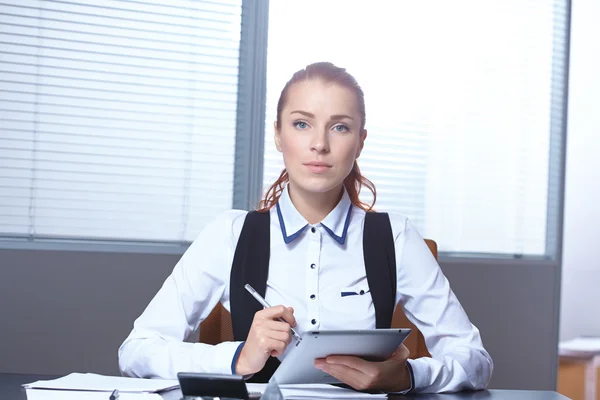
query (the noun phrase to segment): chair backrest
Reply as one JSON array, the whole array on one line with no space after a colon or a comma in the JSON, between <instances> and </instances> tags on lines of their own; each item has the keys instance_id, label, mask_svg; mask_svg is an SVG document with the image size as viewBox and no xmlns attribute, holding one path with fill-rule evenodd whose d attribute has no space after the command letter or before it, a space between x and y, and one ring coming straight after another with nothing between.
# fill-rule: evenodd
<instances>
[{"instance_id":1,"label":"chair backrest","mask_svg":"<svg viewBox=\"0 0 600 400\"><path fill-rule=\"evenodd\" d=\"M214 345L226 341L233 341L233 333L230 313L219 303L218 303L210 314L200 325L200 342ZM393 316L391 326L395 328L411 328L412 332L405 342L405 344L409 350L412 358L431 357L427 349L423 335L408 319L404 314L402 305L400 303L396 308ZM424 239L427 245L437 261L437 244L434 240Z\"/></svg>"}]
</instances>

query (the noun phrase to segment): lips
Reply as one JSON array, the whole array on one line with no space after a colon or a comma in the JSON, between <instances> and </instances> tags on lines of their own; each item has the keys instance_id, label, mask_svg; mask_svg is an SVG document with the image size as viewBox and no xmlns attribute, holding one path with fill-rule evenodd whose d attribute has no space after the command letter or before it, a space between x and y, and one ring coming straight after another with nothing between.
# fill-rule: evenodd
<instances>
[{"instance_id":1,"label":"lips","mask_svg":"<svg viewBox=\"0 0 600 400\"><path fill-rule=\"evenodd\" d=\"M311 172L316 174L320 174L328 171L331 167L331 165L327 164L327 163L315 161L316 162L311 162L303 164L308 168L308 170Z\"/></svg>"}]
</instances>

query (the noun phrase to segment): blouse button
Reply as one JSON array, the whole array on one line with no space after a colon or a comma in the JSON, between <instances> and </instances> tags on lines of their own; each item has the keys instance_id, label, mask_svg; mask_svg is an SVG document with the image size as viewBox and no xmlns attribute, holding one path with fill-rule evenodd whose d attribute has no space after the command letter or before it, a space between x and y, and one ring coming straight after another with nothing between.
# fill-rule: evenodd
<instances>
[{"instance_id":1,"label":"blouse button","mask_svg":"<svg viewBox=\"0 0 600 400\"><path fill-rule=\"evenodd\" d=\"M310 265L310 267L311 269L315 269L316 267L316 263L315 265L314 263Z\"/></svg>"},{"instance_id":2,"label":"blouse button","mask_svg":"<svg viewBox=\"0 0 600 400\"><path fill-rule=\"evenodd\" d=\"M314 233L316 232L316 229L313 227L311 227L311 232Z\"/></svg>"},{"instance_id":3,"label":"blouse button","mask_svg":"<svg viewBox=\"0 0 600 400\"><path fill-rule=\"evenodd\" d=\"M314 326L315 325L317 321L315 320L317 319L312 319L311 322Z\"/></svg>"},{"instance_id":4,"label":"blouse button","mask_svg":"<svg viewBox=\"0 0 600 400\"><path fill-rule=\"evenodd\" d=\"M314 300L316 297L316 295L315 294L311 294L310 296L311 297L309 298Z\"/></svg>"}]
</instances>

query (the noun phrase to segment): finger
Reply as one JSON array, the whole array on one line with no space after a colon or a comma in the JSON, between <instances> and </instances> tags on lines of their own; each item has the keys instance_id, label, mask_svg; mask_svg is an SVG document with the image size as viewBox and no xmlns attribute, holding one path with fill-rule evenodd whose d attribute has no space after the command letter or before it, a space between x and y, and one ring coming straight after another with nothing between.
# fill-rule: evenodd
<instances>
[{"instance_id":1,"label":"finger","mask_svg":"<svg viewBox=\"0 0 600 400\"><path fill-rule=\"evenodd\" d=\"M375 367L373 362L367 361L361 358L354 356L335 355L326 357L326 363L329 364L346 366L365 373L369 373L373 371Z\"/></svg>"},{"instance_id":2,"label":"finger","mask_svg":"<svg viewBox=\"0 0 600 400\"><path fill-rule=\"evenodd\" d=\"M296 325L296 321L294 315L294 309L291 307L287 307L283 315L282 316L283 319L291 325L289 326L295 327Z\"/></svg>"},{"instance_id":3,"label":"finger","mask_svg":"<svg viewBox=\"0 0 600 400\"><path fill-rule=\"evenodd\" d=\"M256 316L263 319L274 319L282 317L282 315L288 310L283 305L279 305L277 306L269 307L264 309L257 312L256 312L255 316Z\"/></svg>"},{"instance_id":4,"label":"finger","mask_svg":"<svg viewBox=\"0 0 600 400\"><path fill-rule=\"evenodd\" d=\"M289 323L288 325L288 323L275 320L269 320L264 322L263 327L267 328L269 330L289 333L291 328Z\"/></svg>"},{"instance_id":5,"label":"finger","mask_svg":"<svg viewBox=\"0 0 600 400\"><path fill-rule=\"evenodd\" d=\"M405 361L409 358L410 354L410 352L408 348L403 344L395 351L395 353L389 358L398 360Z\"/></svg>"},{"instance_id":6,"label":"finger","mask_svg":"<svg viewBox=\"0 0 600 400\"><path fill-rule=\"evenodd\" d=\"M325 363L323 367L324 368L320 368L322 371L336 378L352 387L357 390L364 390L369 389L370 385L370 377L360 371L342 364L333 364Z\"/></svg>"},{"instance_id":7,"label":"finger","mask_svg":"<svg viewBox=\"0 0 600 400\"><path fill-rule=\"evenodd\" d=\"M270 353L270 355L276 357L280 356L284 353L287 346L287 344L280 341L274 341L273 347Z\"/></svg>"},{"instance_id":8,"label":"finger","mask_svg":"<svg viewBox=\"0 0 600 400\"><path fill-rule=\"evenodd\" d=\"M285 307L282 305L266 308L257 312L254 316L263 319L267 319L274 320L278 318L283 318L291 327L296 326L296 321L293 315L293 308L289 307Z\"/></svg>"},{"instance_id":9,"label":"finger","mask_svg":"<svg viewBox=\"0 0 600 400\"><path fill-rule=\"evenodd\" d=\"M283 353L287 347L288 343L282 340L276 339L265 335L265 336L260 337L257 343L263 354L269 354L274 351L278 353Z\"/></svg>"},{"instance_id":10,"label":"finger","mask_svg":"<svg viewBox=\"0 0 600 400\"><path fill-rule=\"evenodd\" d=\"M286 347L291 341L291 335L289 331L283 331L269 330L266 334L269 338L278 341L285 343Z\"/></svg>"},{"instance_id":11,"label":"finger","mask_svg":"<svg viewBox=\"0 0 600 400\"><path fill-rule=\"evenodd\" d=\"M326 363L326 359L324 358L317 358L316 360L315 358L314 364L316 368L321 369Z\"/></svg>"}]
</instances>

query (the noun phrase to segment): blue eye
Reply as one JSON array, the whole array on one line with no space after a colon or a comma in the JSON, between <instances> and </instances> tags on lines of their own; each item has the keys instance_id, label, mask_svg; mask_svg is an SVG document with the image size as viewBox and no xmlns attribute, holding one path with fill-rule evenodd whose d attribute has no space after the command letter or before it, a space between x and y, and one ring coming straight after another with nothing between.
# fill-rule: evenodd
<instances>
[{"instance_id":1,"label":"blue eye","mask_svg":"<svg viewBox=\"0 0 600 400\"><path fill-rule=\"evenodd\" d=\"M306 122L302 121L295 121L293 124L293 126L299 129L304 129L308 128L308 124Z\"/></svg>"},{"instance_id":2,"label":"blue eye","mask_svg":"<svg viewBox=\"0 0 600 400\"><path fill-rule=\"evenodd\" d=\"M335 126L332 128L338 132L345 132L349 131L349 128L346 126L342 124L339 124Z\"/></svg>"}]
</instances>

